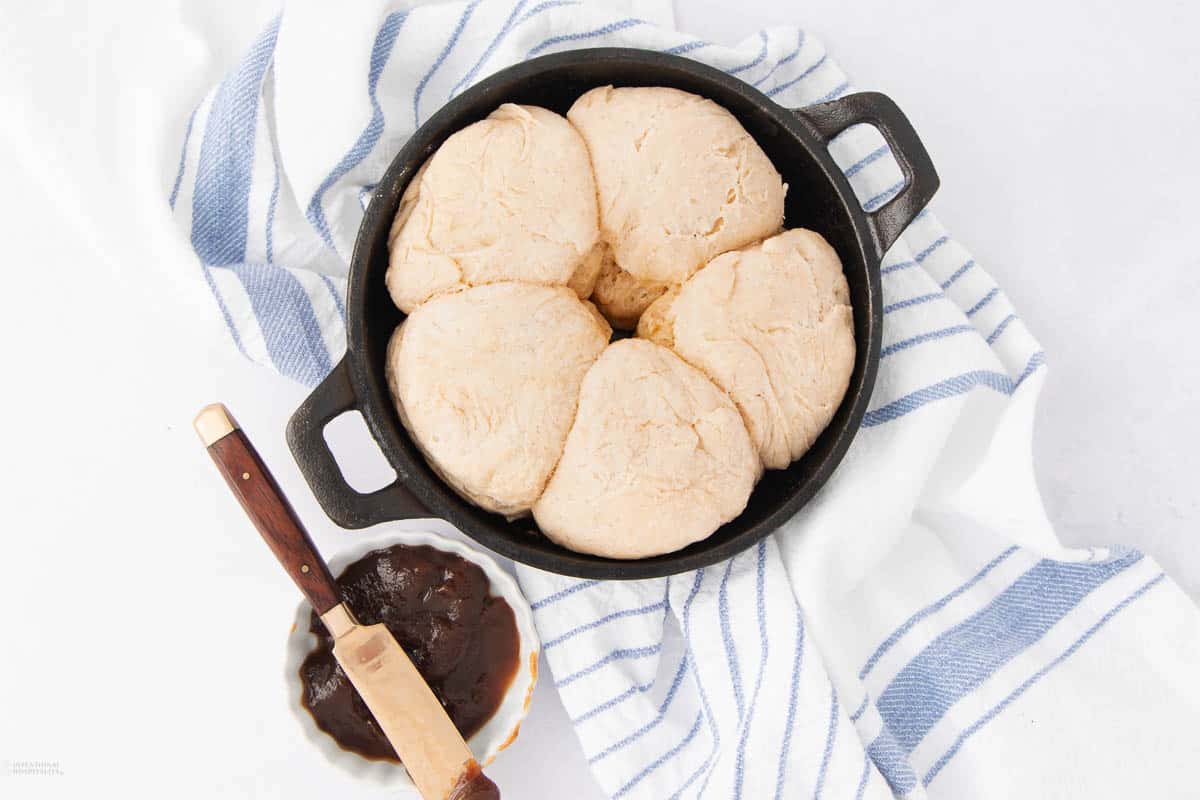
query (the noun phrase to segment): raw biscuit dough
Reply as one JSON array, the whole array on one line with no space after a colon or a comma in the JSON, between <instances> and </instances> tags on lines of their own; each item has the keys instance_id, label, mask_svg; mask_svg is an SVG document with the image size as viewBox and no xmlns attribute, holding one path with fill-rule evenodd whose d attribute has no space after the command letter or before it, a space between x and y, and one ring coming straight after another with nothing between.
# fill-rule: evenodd
<instances>
[{"instance_id":1,"label":"raw biscuit dough","mask_svg":"<svg viewBox=\"0 0 1200 800\"><path fill-rule=\"evenodd\" d=\"M706 537L742 512L762 469L743 422L729 398L700 372L666 349L645 340L629 339L610 344L583 379L577 414L557 468L533 510L538 525L550 539L571 550L613 558L636 559L675 551Z\"/></svg>"},{"instance_id":2,"label":"raw biscuit dough","mask_svg":"<svg viewBox=\"0 0 1200 800\"><path fill-rule=\"evenodd\" d=\"M598 313L565 287L547 287L530 284L497 283L435 298L419 306L394 332L386 357L386 376L402 422L437 473L467 499L488 510L513 517L528 511L539 497L562 452L564 441L574 419L581 380L607 344L612 331Z\"/></svg>"},{"instance_id":3,"label":"raw biscuit dough","mask_svg":"<svg viewBox=\"0 0 1200 800\"><path fill-rule=\"evenodd\" d=\"M422 167L406 189L389 236L389 266L386 277L387 288L397 306L406 313L437 294L510 279L545 285L566 285L598 240L598 216L595 186L587 149L580 135L564 118L540 107L504 104L488 117L453 134Z\"/></svg>"},{"instance_id":4,"label":"raw biscuit dough","mask_svg":"<svg viewBox=\"0 0 1200 800\"><path fill-rule=\"evenodd\" d=\"M855 363L854 325L847 284L838 255L818 233L795 228L754 246L717 257L676 291L662 298L643 314L638 335L670 348L713 380L732 398L742 415L765 467L783 469L808 450L830 421L845 395Z\"/></svg>"},{"instance_id":5,"label":"raw biscuit dough","mask_svg":"<svg viewBox=\"0 0 1200 800\"><path fill-rule=\"evenodd\" d=\"M761 148L727 109L696 95L665 87L607 87L593 89L579 98L566 115L586 141L593 165L600 204L601 237L613 247L617 264L634 277L651 285L679 284L717 254L749 244L775 233L782 224L786 186Z\"/></svg>"}]
</instances>

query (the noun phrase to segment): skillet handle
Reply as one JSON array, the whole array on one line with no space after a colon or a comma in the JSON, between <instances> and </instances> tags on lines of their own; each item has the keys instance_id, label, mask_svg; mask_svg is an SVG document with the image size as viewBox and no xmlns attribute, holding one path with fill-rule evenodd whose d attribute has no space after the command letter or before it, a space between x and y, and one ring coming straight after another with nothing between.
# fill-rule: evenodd
<instances>
[{"instance_id":1,"label":"skillet handle","mask_svg":"<svg viewBox=\"0 0 1200 800\"><path fill-rule=\"evenodd\" d=\"M399 478L387 486L367 494L359 493L347 483L324 437L324 428L343 413L358 409L358 401L349 378L349 365L344 357L300 406L288 422L286 436L291 451L303 475L326 514L339 526L352 529L364 528L381 522L431 516L428 510L412 495Z\"/></svg>"},{"instance_id":2,"label":"skillet handle","mask_svg":"<svg viewBox=\"0 0 1200 800\"><path fill-rule=\"evenodd\" d=\"M881 254L886 253L916 216L928 203L939 187L940 180L930 157L912 125L893 100L881 93L863 92L848 95L836 100L792 110L809 123L826 143L851 126L862 123L871 124L883 135L905 178L905 185L896 196L880 208L867 214Z\"/></svg>"}]
</instances>

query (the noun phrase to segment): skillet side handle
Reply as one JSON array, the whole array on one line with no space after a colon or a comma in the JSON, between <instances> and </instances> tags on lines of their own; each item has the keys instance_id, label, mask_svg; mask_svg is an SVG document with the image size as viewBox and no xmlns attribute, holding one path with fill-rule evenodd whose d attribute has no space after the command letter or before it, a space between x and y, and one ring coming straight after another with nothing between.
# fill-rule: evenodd
<instances>
[{"instance_id":1,"label":"skillet side handle","mask_svg":"<svg viewBox=\"0 0 1200 800\"><path fill-rule=\"evenodd\" d=\"M430 513L398 479L381 489L365 494L358 492L347 483L324 437L324 428L341 414L358 409L358 402L349 378L349 365L344 358L305 400L288 422L286 436L289 447L302 473L322 508L335 523L344 528L359 529L382 522L404 519L429 517Z\"/></svg>"},{"instance_id":2,"label":"skillet side handle","mask_svg":"<svg viewBox=\"0 0 1200 800\"><path fill-rule=\"evenodd\" d=\"M851 126L862 123L873 125L881 132L904 175L905 185L896 196L880 208L867 214L882 255L886 253L922 209L928 204L940 185L940 180L930 157L912 125L894 101L881 93L863 92L848 95L837 100L792 110L813 127L826 143Z\"/></svg>"}]
</instances>

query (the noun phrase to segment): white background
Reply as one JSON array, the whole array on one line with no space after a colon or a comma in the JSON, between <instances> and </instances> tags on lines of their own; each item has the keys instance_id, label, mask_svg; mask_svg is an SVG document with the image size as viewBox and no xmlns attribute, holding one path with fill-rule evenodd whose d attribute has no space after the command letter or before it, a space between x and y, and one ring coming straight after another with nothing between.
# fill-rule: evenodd
<instances>
[{"instance_id":1,"label":"white background","mask_svg":"<svg viewBox=\"0 0 1200 800\"><path fill-rule=\"evenodd\" d=\"M285 707L280 670L296 594L232 502L191 431L190 418L203 403L221 398L233 408L326 552L345 540L313 502L283 444L283 425L305 390L236 356L190 254L169 229L161 197L162 165L177 158L158 130L164 119L181 131L183 116L270 16L273 3L229 0L180 4L145 0L101 12L98 4L40 2L0 12L0 220L4 279L0 302L7 379L1 396L0 480L5 508L2 602L6 644L0 652L0 797L84 795L314 797L375 795L315 759ZM1200 273L1196 242L1200 205L1200 51L1194 40L1200 13L1185 2L885 3L678 0L678 28L730 44L766 25L799 25L821 38L858 86L887 91L906 109L933 155L944 183L935 208L947 226L997 278L1044 345L1051 365L1040 412L1036 448L1038 477L1051 518L1068 543L1128 543L1145 549L1194 595L1200 597L1200 548L1196 547L1200 366L1195 350ZM554 693L543 682L521 737L491 770L510 798L599 798ZM371 446L357 430L341 430L336 439L355 474L372 474ZM3 774L8 760L57 760L64 777L18 778Z\"/></svg>"}]
</instances>

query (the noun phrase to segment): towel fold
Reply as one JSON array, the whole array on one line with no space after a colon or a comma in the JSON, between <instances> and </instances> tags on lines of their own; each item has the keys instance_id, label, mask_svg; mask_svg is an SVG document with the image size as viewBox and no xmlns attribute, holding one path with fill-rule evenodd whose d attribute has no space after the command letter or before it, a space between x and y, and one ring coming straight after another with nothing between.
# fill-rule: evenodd
<instances>
[{"instance_id":1,"label":"towel fold","mask_svg":"<svg viewBox=\"0 0 1200 800\"><path fill-rule=\"evenodd\" d=\"M827 487L778 533L724 564L667 579L629 583L579 581L518 567L556 684L599 784L612 798L971 797L1187 797L1195 794L1187 777L1200 752L1195 723L1200 717L1200 619L1194 606L1148 556L1116 548L1069 549L1060 546L1043 512L1032 473L1032 416L1045 369L1042 351L988 272L926 211L883 260L884 339L878 383L861 432ZM297 3L270 24L230 74L204 98L191 117L168 198L237 347L249 357L311 386L328 372L344 350L344 279L355 233L375 182L408 136L449 98L495 70L537 55L578 47L621 45L686 55L739 77L786 107L842 97L851 84L815 38L790 27L766 30L734 47L717 46L671 30L668 4L654 1L594 4L564 0L475 0L417 6L376 1L339 7L336 26L318 4ZM902 188L902 175L877 130L859 125L829 147L867 210L878 209Z\"/></svg>"}]
</instances>

